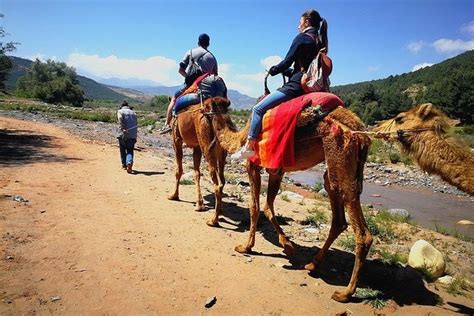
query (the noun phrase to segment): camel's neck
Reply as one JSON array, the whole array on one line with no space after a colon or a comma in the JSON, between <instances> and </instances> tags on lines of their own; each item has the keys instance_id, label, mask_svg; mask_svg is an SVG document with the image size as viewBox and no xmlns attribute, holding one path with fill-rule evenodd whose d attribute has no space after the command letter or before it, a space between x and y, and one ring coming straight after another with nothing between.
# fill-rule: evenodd
<instances>
[{"instance_id":1,"label":"camel's neck","mask_svg":"<svg viewBox=\"0 0 474 316\"><path fill-rule=\"evenodd\" d=\"M217 137L221 146L230 153L233 153L239 149L246 142L249 128L250 124L250 120L248 120L246 126L242 130L237 132L233 130L226 124L224 128L219 130L217 133Z\"/></svg>"},{"instance_id":2,"label":"camel's neck","mask_svg":"<svg viewBox=\"0 0 474 316\"><path fill-rule=\"evenodd\" d=\"M474 155L469 149L441 137L432 132L426 132L422 134L410 135L406 139L402 140L402 144L405 151L412 155L423 170L429 173L438 174L446 181L462 190L474 195L474 168L472 168L474 161Z\"/></svg>"}]
</instances>

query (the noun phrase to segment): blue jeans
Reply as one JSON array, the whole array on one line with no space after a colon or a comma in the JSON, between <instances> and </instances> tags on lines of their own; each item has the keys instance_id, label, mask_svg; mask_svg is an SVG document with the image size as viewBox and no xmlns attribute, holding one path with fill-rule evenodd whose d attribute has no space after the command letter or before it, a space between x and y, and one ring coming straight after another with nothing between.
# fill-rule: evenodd
<instances>
[{"instance_id":1,"label":"blue jeans","mask_svg":"<svg viewBox=\"0 0 474 316\"><path fill-rule=\"evenodd\" d=\"M277 90L268 95L262 100L260 102L253 106L252 111L250 124L250 128L248 136L248 139L255 140L257 139L261 131L262 127L262 120L264 115L269 109L273 108L281 103L292 98Z\"/></svg>"},{"instance_id":2,"label":"blue jeans","mask_svg":"<svg viewBox=\"0 0 474 316\"><path fill-rule=\"evenodd\" d=\"M178 98L189 86L184 83L183 84L179 86L177 90L175 91L174 96L176 98Z\"/></svg>"},{"instance_id":3,"label":"blue jeans","mask_svg":"<svg viewBox=\"0 0 474 316\"><path fill-rule=\"evenodd\" d=\"M180 96L176 99L174 108L173 109L173 114L177 114L176 113L190 105L194 104L198 104L200 102L200 98L198 94L196 93L191 93L184 95Z\"/></svg>"},{"instance_id":4,"label":"blue jeans","mask_svg":"<svg viewBox=\"0 0 474 316\"><path fill-rule=\"evenodd\" d=\"M136 139L127 139L124 141L123 139L119 139L119 143L121 159L122 166L125 166L133 163L134 150L134 146L136 142Z\"/></svg>"}]
</instances>

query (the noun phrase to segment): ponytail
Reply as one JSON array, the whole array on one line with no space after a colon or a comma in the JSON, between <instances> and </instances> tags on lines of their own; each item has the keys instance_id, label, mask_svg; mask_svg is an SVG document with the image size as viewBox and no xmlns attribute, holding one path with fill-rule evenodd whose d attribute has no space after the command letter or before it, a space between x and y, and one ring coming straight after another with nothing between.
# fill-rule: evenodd
<instances>
[{"instance_id":1,"label":"ponytail","mask_svg":"<svg viewBox=\"0 0 474 316\"><path fill-rule=\"evenodd\" d=\"M327 27L327 22L323 17L320 24L320 28L319 32L321 40L323 44L326 49L326 53L328 53L328 40L327 31L328 25Z\"/></svg>"}]
</instances>

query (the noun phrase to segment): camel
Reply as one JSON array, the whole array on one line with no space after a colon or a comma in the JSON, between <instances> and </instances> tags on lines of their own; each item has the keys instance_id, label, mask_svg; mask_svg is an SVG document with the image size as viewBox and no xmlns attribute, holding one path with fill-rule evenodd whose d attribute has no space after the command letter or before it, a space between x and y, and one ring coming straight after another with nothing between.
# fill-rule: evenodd
<instances>
[{"instance_id":1,"label":"camel","mask_svg":"<svg viewBox=\"0 0 474 316\"><path fill-rule=\"evenodd\" d=\"M360 204L360 195L362 191L363 170L371 140L366 135L350 133L353 131L361 131L365 129L364 124L354 113L344 108L338 108L329 114L329 118L306 127L298 128L295 135L295 151L296 165L292 167L283 169L278 172L269 172L268 188L264 214L273 225L278 235L280 245L284 248L284 252L289 255L294 254L294 246L284 233L275 216L274 209L274 200L279 190L282 179L285 172L307 169L326 160L327 170L324 175L324 186L330 198L332 213L332 222L328 238L321 249L304 268L313 271L321 263L332 243L348 226L346 220L344 210L348 212L350 223L354 230L356 242L355 262L350 281L345 290L333 292L332 298L340 302L347 302L355 291L362 266L372 243L372 237L367 227ZM227 113L228 100L216 97L205 103L211 113L212 127L222 148L230 153L234 152L246 142L249 126L249 121L243 130L237 131ZM255 244L255 237L260 208L259 202L261 183L260 167L248 161L247 166L251 188L250 221L250 228L249 237L246 244L235 247L236 251L240 253L249 253ZM298 122L308 119L300 115Z\"/></svg>"},{"instance_id":2,"label":"camel","mask_svg":"<svg viewBox=\"0 0 474 316\"><path fill-rule=\"evenodd\" d=\"M223 188L225 184L224 173L224 167L227 153L217 144L211 144L214 138L212 129L209 121L202 112L200 104L190 106L184 110L178 113L172 124L172 137L173 147L175 152L176 164L175 174L176 180L174 193L167 198L173 200L179 200L179 184L183 171L182 165L183 155L183 142L189 147L193 149L193 164L197 195L195 211L205 211L201 190L200 181L200 168L202 153L208 162L210 175L214 185L215 201L215 218L220 215L222 208L222 202ZM213 217L209 222L215 222Z\"/></svg>"},{"instance_id":3,"label":"camel","mask_svg":"<svg viewBox=\"0 0 474 316\"><path fill-rule=\"evenodd\" d=\"M398 133L397 139L403 152L412 157L420 167L423 170L431 174L437 174L444 180L461 190L474 196L474 170L472 167L474 164L474 154L469 147L454 137L447 134L447 130L452 124L452 120L447 117L442 111L434 106L430 103L426 103L399 114L393 118L379 123L373 130L379 132Z\"/></svg>"}]
</instances>

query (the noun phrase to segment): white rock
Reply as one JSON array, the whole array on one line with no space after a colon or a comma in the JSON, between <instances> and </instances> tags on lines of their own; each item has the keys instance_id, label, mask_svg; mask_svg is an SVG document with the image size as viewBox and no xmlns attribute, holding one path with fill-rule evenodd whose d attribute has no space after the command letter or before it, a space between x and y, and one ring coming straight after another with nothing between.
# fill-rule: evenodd
<instances>
[{"instance_id":1,"label":"white rock","mask_svg":"<svg viewBox=\"0 0 474 316\"><path fill-rule=\"evenodd\" d=\"M450 285L454 280L455 279L451 276L448 275L441 277L436 280L436 282L442 284L446 285Z\"/></svg>"},{"instance_id":2,"label":"white rock","mask_svg":"<svg viewBox=\"0 0 474 316\"><path fill-rule=\"evenodd\" d=\"M408 264L412 267L419 270L426 269L434 278L438 278L444 274L445 270L445 261L442 254L435 248L431 244L424 240L417 240L411 248L409 255Z\"/></svg>"},{"instance_id":3,"label":"white rock","mask_svg":"<svg viewBox=\"0 0 474 316\"><path fill-rule=\"evenodd\" d=\"M474 225L474 222L469 220L461 220L457 222L457 224L462 225Z\"/></svg>"}]
</instances>

